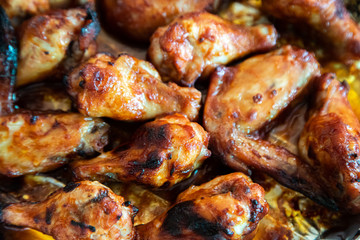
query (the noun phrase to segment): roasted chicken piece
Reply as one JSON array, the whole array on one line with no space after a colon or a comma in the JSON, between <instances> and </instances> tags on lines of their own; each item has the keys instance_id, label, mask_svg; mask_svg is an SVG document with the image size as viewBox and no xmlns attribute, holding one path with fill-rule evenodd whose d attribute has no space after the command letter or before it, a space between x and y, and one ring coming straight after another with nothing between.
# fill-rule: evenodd
<instances>
[{"instance_id":1,"label":"roasted chicken piece","mask_svg":"<svg viewBox=\"0 0 360 240\"><path fill-rule=\"evenodd\" d=\"M108 125L99 119L93 119L77 114L66 113L60 114L31 113L25 112L0 117L0 174L11 177L20 176L25 174L49 171L61 166L78 156L83 157L89 157L101 150L107 143L107 135Z\"/></svg>"},{"instance_id":2,"label":"roasted chicken piece","mask_svg":"<svg viewBox=\"0 0 360 240\"><path fill-rule=\"evenodd\" d=\"M235 67L219 67L213 75L205 104L204 117L204 123L206 130L210 132L213 150L225 160L226 164L235 169L249 173L253 170L261 171L268 174L284 185L298 191L315 200L330 207L336 208L334 201L325 193L310 170L310 167L299 158L282 147L272 144L261 137L266 133L272 122L292 101L303 93L313 78L320 74L319 65L313 54L301 49L297 49L290 46L285 46L277 50L263 55L259 55L246 60Z\"/></svg>"},{"instance_id":3,"label":"roasted chicken piece","mask_svg":"<svg viewBox=\"0 0 360 240\"><path fill-rule=\"evenodd\" d=\"M50 9L50 7L49 0L0 0L0 6L2 6L5 10L9 17L9 18L18 17L23 17L35 15L42 13Z\"/></svg>"},{"instance_id":4,"label":"roasted chicken piece","mask_svg":"<svg viewBox=\"0 0 360 240\"><path fill-rule=\"evenodd\" d=\"M213 12L219 7L221 0L154 0L150 1L144 0L104 0L106 1L101 1L105 19L107 24L112 29L123 33L133 39L144 42L148 41L153 33L158 27L163 26L171 22L175 18L185 13L194 12L205 10Z\"/></svg>"},{"instance_id":5,"label":"roasted chicken piece","mask_svg":"<svg viewBox=\"0 0 360 240\"><path fill-rule=\"evenodd\" d=\"M160 28L153 34L148 52L148 56L150 60L155 66L165 81L174 81L187 86L192 86L197 79L201 77L205 78L210 75L217 66L228 63L247 54L254 52L267 50L271 48L276 44L277 34L275 28L271 25L260 25L252 27L248 27L238 26L209 13L203 12L198 13L190 13L177 18L170 24Z\"/></svg>"},{"instance_id":6,"label":"roasted chicken piece","mask_svg":"<svg viewBox=\"0 0 360 240\"><path fill-rule=\"evenodd\" d=\"M120 120L125 120L130 121L151 119L161 115L177 112L185 114L188 118L192 120L196 118L200 107L201 93L194 88L182 88L173 83L166 84L162 82L158 73L152 65L148 62L140 60L125 54L121 55L116 59L106 54L98 54L87 61L73 71L65 80L68 92L74 99L80 113L90 116L97 117L108 117Z\"/></svg>"},{"instance_id":7,"label":"roasted chicken piece","mask_svg":"<svg viewBox=\"0 0 360 240\"><path fill-rule=\"evenodd\" d=\"M29 227L35 229L52 236L57 240L64 240L91 239L102 240L119 239L130 240L135 238L135 232L132 220L136 214L136 210L127 202L122 197L115 194L107 187L97 182L82 181L77 183L70 183L62 189L60 189L51 195L44 201L35 203L18 203L10 205L3 210L1 218L4 223L24 227Z\"/></svg>"},{"instance_id":8,"label":"roasted chicken piece","mask_svg":"<svg viewBox=\"0 0 360 240\"><path fill-rule=\"evenodd\" d=\"M171 186L181 181L190 176L192 172L200 166L206 158L210 156L210 152L207 148L209 139L209 135L199 124L191 122L184 116L180 114L176 114L160 118L145 124L134 133L133 139L127 148L119 147L109 152L104 153L92 160L80 161L74 162L72 166L76 179L88 179L101 181L110 180L114 180L126 182L134 181L155 187L165 186L166 187Z\"/></svg>"},{"instance_id":9,"label":"roasted chicken piece","mask_svg":"<svg viewBox=\"0 0 360 240\"><path fill-rule=\"evenodd\" d=\"M157 239L194 239L198 240L203 239L250 239L254 236L250 235L255 229L258 223L268 213L268 205L264 197L264 191L261 186L252 182L248 177L241 173L233 173L227 175L218 177L206 183L199 186L193 186L186 190L178 196L175 204L166 212L147 224L141 225L137 227L138 239L144 240Z\"/></svg>"},{"instance_id":10,"label":"roasted chicken piece","mask_svg":"<svg viewBox=\"0 0 360 240\"><path fill-rule=\"evenodd\" d=\"M339 204L343 208L354 214L360 213L360 124L347 99L348 87L345 82L341 83L336 80L335 74L324 74L317 83L316 90L316 99L314 103L310 118L306 124L299 141L299 149L302 157L314 170L323 187Z\"/></svg>"},{"instance_id":11,"label":"roasted chicken piece","mask_svg":"<svg viewBox=\"0 0 360 240\"><path fill-rule=\"evenodd\" d=\"M324 42L330 43L332 51L342 60L346 62L349 62L360 59L360 27L351 17L344 5L342 0L262 0L263 10L274 17L298 24L307 24L323 35Z\"/></svg>"},{"instance_id":12,"label":"roasted chicken piece","mask_svg":"<svg viewBox=\"0 0 360 240\"><path fill-rule=\"evenodd\" d=\"M96 17L96 13L89 8L87 9L78 8L66 10L56 10L40 15L34 17L23 23L21 27L20 38L19 66L17 74L17 86L24 85L33 82L42 80L52 75L59 74L62 78L62 74L82 61L93 55L96 51L96 44L95 39L100 30L100 26Z\"/></svg>"},{"instance_id":13,"label":"roasted chicken piece","mask_svg":"<svg viewBox=\"0 0 360 240\"><path fill-rule=\"evenodd\" d=\"M15 83L17 67L17 43L15 35L14 30L6 13L2 7L0 7L0 70L0 116L8 114L13 111L13 90Z\"/></svg>"}]
</instances>

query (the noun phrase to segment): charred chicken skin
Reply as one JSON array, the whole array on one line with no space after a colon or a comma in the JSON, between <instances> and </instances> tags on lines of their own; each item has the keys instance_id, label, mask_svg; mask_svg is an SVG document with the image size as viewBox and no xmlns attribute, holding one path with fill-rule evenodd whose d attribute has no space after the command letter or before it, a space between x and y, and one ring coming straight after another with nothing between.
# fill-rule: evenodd
<instances>
[{"instance_id":1,"label":"charred chicken skin","mask_svg":"<svg viewBox=\"0 0 360 240\"><path fill-rule=\"evenodd\" d=\"M166 84L162 82L158 73L150 63L127 55L121 55L116 59L105 54L98 54L77 68L67 77L66 82L68 92L74 99L80 113L90 116L104 117L108 117L120 120L134 121L139 120L148 120L163 115L177 112L185 114L189 119L193 120L197 117L200 106L201 93L194 88L188 88L180 87L173 83Z\"/></svg>"},{"instance_id":2,"label":"charred chicken skin","mask_svg":"<svg viewBox=\"0 0 360 240\"><path fill-rule=\"evenodd\" d=\"M247 54L258 51L270 50L276 44L277 34L275 28L271 25L260 25L252 27L244 27L235 25L212 14L205 12L197 13L189 13L177 18L170 24L160 28L153 34L148 52L148 57L160 73L164 81L174 81L187 86L192 86L197 79L201 77L204 78L210 75L217 66L228 63Z\"/></svg>"},{"instance_id":3,"label":"charred chicken skin","mask_svg":"<svg viewBox=\"0 0 360 240\"><path fill-rule=\"evenodd\" d=\"M12 177L20 176L25 174L49 171L64 165L72 159L82 157L89 156L101 150L107 143L107 135L108 125L102 121L98 119L87 118L79 114L71 113L56 114L34 113L18 113L0 117L0 174Z\"/></svg>"},{"instance_id":4,"label":"charred chicken skin","mask_svg":"<svg viewBox=\"0 0 360 240\"><path fill-rule=\"evenodd\" d=\"M250 239L254 236L250 235L255 229L258 223L268 213L268 205L264 197L264 190L260 185L253 183L248 177L241 173L233 173L228 175L218 177L206 183L199 186L193 186L186 190L178 196L175 204L166 212L147 224L141 225L137 227L138 239L144 240L173 239L192 239L196 240L207 239Z\"/></svg>"},{"instance_id":5,"label":"charred chicken skin","mask_svg":"<svg viewBox=\"0 0 360 240\"><path fill-rule=\"evenodd\" d=\"M1 220L6 224L24 227L29 227L40 231L53 237L57 240L76 240L80 239L89 240L111 240L115 239L128 240L134 239L135 235L135 231L132 220L136 214L136 210L130 205L124 201L123 197L117 195L104 185L96 182L82 181L83 182L71 183L55 192L42 202L32 203L18 203L10 205L2 210Z\"/></svg>"},{"instance_id":6,"label":"charred chicken skin","mask_svg":"<svg viewBox=\"0 0 360 240\"><path fill-rule=\"evenodd\" d=\"M323 187L339 204L341 208L346 210L354 214L360 213L360 168L359 164L360 156L360 124L347 99L348 87L345 82L341 83L337 80L335 74L324 74L316 83L316 95L310 118L306 124L299 141L299 148L302 158L312 167Z\"/></svg>"},{"instance_id":7,"label":"charred chicken skin","mask_svg":"<svg viewBox=\"0 0 360 240\"><path fill-rule=\"evenodd\" d=\"M111 28L121 32L133 39L143 42L147 42L158 27L163 26L171 22L175 18L185 13L194 12L205 10L213 13L218 7L221 1L222 0L154 0L150 1L144 0L106 0L101 2L107 24L111 26Z\"/></svg>"},{"instance_id":8,"label":"charred chicken skin","mask_svg":"<svg viewBox=\"0 0 360 240\"><path fill-rule=\"evenodd\" d=\"M94 54L96 50L96 46L95 39L100 30L100 27L96 17L96 13L90 9L75 8L77 9L57 10L51 11L45 14L35 16L22 24L21 28L19 46L20 44L19 59L19 66L17 74L17 85L19 86L42 80L47 77L57 74L62 74L82 61Z\"/></svg>"},{"instance_id":9,"label":"charred chicken skin","mask_svg":"<svg viewBox=\"0 0 360 240\"><path fill-rule=\"evenodd\" d=\"M331 44L335 54L342 60L346 62L349 62L360 59L360 27L351 17L346 9L342 0L262 0L263 10L274 17L298 24L307 24L322 34L325 41Z\"/></svg>"},{"instance_id":10,"label":"charred chicken skin","mask_svg":"<svg viewBox=\"0 0 360 240\"><path fill-rule=\"evenodd\" d=\"M86 161L79 161L72 163L73 171L77 179L85 179L102 181L109 180L114 180L126 182L134 181L155 187L166 186L171 186L181 181L190 176L192 172L200 166L206 158L210 156L210 152L207 148L209 139L209 135L199 124L191 122L184 116L180 114L176 114L167 116L145 124L136 131L132 141L126 149L120 147L108 152L102 154L94 159Z\"/></svg>"}]
</instances>

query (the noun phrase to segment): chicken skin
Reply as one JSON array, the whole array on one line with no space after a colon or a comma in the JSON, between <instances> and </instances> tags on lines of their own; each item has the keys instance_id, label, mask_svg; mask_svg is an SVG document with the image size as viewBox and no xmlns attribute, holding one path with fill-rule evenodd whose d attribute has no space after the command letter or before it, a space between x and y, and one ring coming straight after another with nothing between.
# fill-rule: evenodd
<instances>
[{"instance_id":1,"label":"chicken skin","mask_svg":"<svg viewBox=\"0 0 360 240\"><path fill-rule=\"evenodd\" d=\"M80 113L90 116L97 117L108 117L119 120L135 121L152 119L161 115L173 113L177 112L185 114L191 120L196 119L200 107L201 93L194 88L182 88L173 83L166 84L162 82L158 73L150 63L127 55L121 55L116 59L105 54L98 54L87 61L73 71L65 80L68 92L74 99Z\"/></svg>"},{"instance_id":2,"label":"chicken skin","mask_svg":"<svg viewBox=\"0 0 360 240\"><path fill-rule=\"evenodd\" d=\"M62 74L82 61L93 55L96 51L96 46L95 39L100 29L96 14L93 10L89 9L76 8L67 10L55 10L42 15L38 15L23 23L21 27L20 38L19 66L17 74L17 86L23 85L42 80L54 74Z\"/></svg>"},{"instance_id":3,"label":"chicken skin","mask_svg":"<svg viewBox=\"0 0 360 240\"><path fill-rule=\"evenodd\" d=\"M270 123L295 99L307 88L312 80L320 74L319 65L313 54L301 49L297 49L290 46L285 46L277 50L266 54L253 57L234 67L219 67L213 75L205 105L204 116L204 123L206 130L210 132L212 149L223 158L227 165L237 170L251 174L251 170L261 171L268 174L284 185L300 192L314 200L330 207L336 208L333 201L328 196L310 173L309 166L301 161L301 159L282 147L273 144L263 139L263 135L271 125Z\"/></svg>"},{"instance_id":4,"label":"chicken skin","mask_svg":"<svg viewBox=\"0 0 360 240\"><path fill-rule=\"evenodd\" d=\"M307 24L323 35L324 41L330 43L332 49L337 56L339 58L345 62L349 62L360 59L360 27L351 17L346 9L342 0L263 0L262 2L264 11L277 18L298 24Z\"/></svg>"},{"instance_id":5,"label":"chicken skin","mask_svg":"<svg viewBox=\"0 0 360 240\"><path fill-rule=\"evenodd\" d=\"M13 90L15 83L16 78L17 62L17 43L15 35L14 30L6 13L2 7L0 7L0 64L0 116L8 114L12 112L13 108Z\"/></svg>"},{"instance_id":6,"label":"chicken skin","mask_svg":"<svg viewBox=\"0 0 360 240\"><path fill-rule=\"evenodd\" d=\"M9 18L19 17L23 17L36 15L44 12L50 9L50 5L49 0L0 0L0 6L2 6L5 10Z\"/></svg>"},{"instance_id":7,"label":"chicken skin","mask_svg":"<svg viewBox=\"0 0 360 240\"><path fill-rule=\"evenodd\" d=\"M316 97L310 118L306 124L299 141L299 149L302 157L314 170L318 179L329 194L339 203L340 207L354 214L360 214L360 124L347 99L348 87L345 82L341 83L336 80L335 74L324 74L317 83L317 89Z\"/></svg>"},{"instance_id":8,"label":"chicken skin","mask_svg":"<svg viewBox=\"0 0 360 240\"><path fill-rule=\"evenodd\" d=\"M61 166L77 156L83 157L90 156L96 152L101 151L103 147L107 144L107 135L108 125L99 119L86 118L79 114L63 113L65 114L25 113L19 113L0 117L0 174L12 177L20 176L25 174L49 171Z\"/></svg>"},{"instance_id":9,"label":"chicken skin","mask_svg":"<svg viewBox=\"0 0 360 240\"><path fill-rule=\"evenodd\" d=\"M226 64L247 54L254 52L267 50L271 48L276 44L277 34L275 28L271 25L262 25L251 27L238 26L209 13L203 12L186 14L176 19L168 25L160 28L153 34L148 52L148 57L160 73L164 81L173 81L188 86L192 86L199 77L205 78L210 75L215 68L221 64Z\"/></svg>"},{"instance_id":10,"label":"chicken skin","mask_svg":"<svg viewBox=\"0 0 360 240\"><path fill-rule=\"evenodd\" d=\"M132 141L127 148L118 147L111 151L102 154L95 159L83 161L77 161L72 164L73 172L77 179L85 179L102 181L109 180L113 180L125 182L134 181L155 187L169 187L189 177L194 170L200 167L204 160L210 156L210 152L207 148L209 139L209 135L199 124L191 122L184 116L180 114L175 114L159 118L142 126L135 133Z\"/></svg>"},{"instance_id":11,"label":"chicken skin","mask_svg":"<svg viewBox=\"0 0 360 240\"><path fill-rule=\"evenodd\" d=\"M268 205L264 197L264 191L261 186L252 182L248 177L241 173L234 173L218 177L206 183L199 186L193 186L186 190L178 196L176 203L166 212L147 224L138 226L138 239L144 240L191 239L197 240L206 239L253 239L251 233L254 231L258 223L268 213Z\"/></svg>"},{"instance_id":12,"label":"chicken skin","mask_svg":"<svg viewBox=\"0 0 360 240\"><path fill-rule=\"evenodd\" d=\"M83 182L71 183L51 195L45 201L34 203L18 203L10 205L2 210L2 221L7 224L23 227L29 227L40 231L53 237L57 240L74 240L81 239L88 240L92 239L97 240L110 240L114 239L129 240L134 239L135 235L135 231L132 220L136 214L136 210L125 201L123 197L117 195L104 185L96 182L82 181Z\"/></svg>"},{"instance_id":13,"label":"chicken skin","mask_svg":"<svg viewBox=\"0 0 360 240\"><path fill-rule=\"evenodd\" d=\"M144 0L104 0L106 1L101 1L107 25L111 26L115 30L123 33L127 36L138 41L147 42L158 27L163 26L171 22L175 18L185 13L194 12L205 10L213 13L219 7L221 0L154 0L150 1Z\"/></svg>"}]
</instances>

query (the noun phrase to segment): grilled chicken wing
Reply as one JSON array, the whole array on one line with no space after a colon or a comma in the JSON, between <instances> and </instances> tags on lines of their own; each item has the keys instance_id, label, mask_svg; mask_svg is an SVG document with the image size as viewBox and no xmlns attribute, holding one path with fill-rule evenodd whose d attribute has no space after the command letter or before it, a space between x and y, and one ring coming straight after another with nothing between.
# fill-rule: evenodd
<instances>
[{"instance_id":1,"label":"grilled chicken wing","mask_svg":"<svg viewBox=\"0 0 360 240\"><path fill-rule=\"evenodd\" d=\"M8 17L2 7L0 7L0 70L0 116L5 115L13 111L13 90L15 83L16 74L17 66L17 43L14 31L12 27Z\"/></svg>"},{"instance_id":2,"label":"grilled chicken wing","mask_svg":"<svg viewBox=\"0 0 360 240\"><path fill-rule=\"evenodd\" d=\"M193 85L196 80L200 77L207 77L215 68L221 64L226 64L249 53L258 51L267 50L275 46L277 35L275 28L270 25L261 25L253 27L246 27L238 26L209 13L203 12L199 13L192 13L186 14L174 20L170 25L159 28L151 38L151 44L148 51L148 55L151 61L159 71L165 81L174 81L189 86Z\"/></svg>"},{"instance_id":3,"label":"grilled chicken wing","mask_svg":"<svg viewBox=\"0 0 360 240\"><path fill-rule=\"evenodd\" d=\"M342 0L263 0L263 9L272 16L292 22L300 24L307 24L321 33L324 37L324 41L328 42L332 45L332 49L339 58L346 62L350 62L354 60L360 59L360 27L351 17L344 5Z\"/></svg>"},{"instance_id":4,"label":"grilled chicken wing","mask_svg":"<svg viewBox=\"0 0 360 240\"><path fill-rule=\"evenodd\" d=\"M168 211L147 224L138 226L138 239L147 240L154 239L192 239L196 240L205 239L251 239L251 233L256 227L258 223L268 212L268 205L264 197L264 191L261 186L252 182L248 177L241 173L234 173L227 175L218 177L207 183L197 186L192 186L179 195L176 202Z\"/></svg>"},{"instance_id":5,"label":"grilled chicken wing","mask_svg":"<svg viewBox=\"0 0 360 240\"><path fill-rule=\"evenodd\" d=\"M210 151L207 149L209 138L208 134L199 124L190 122L186 117L180 114L176 114L167 116L145 124L141 128L137 130L129 147L123 151L120 147L109 152L102 154L93 160L73 162L73 171L77 179L87 179L104 181L109 179L127 182L130 181L135 181L155 187L159 187L164 185L171 186L181 181L190 176L192 172L200 166L206 158L210 156Z\"/></svg>"},{"instance_id":6,"label":"grilled chicken wing","mask_svg":"<svg viewBox=\"0 0 360 240\"><path fill-rule=\"evenodd\" d=\"M150 63L127 55L122 55L117 59L104 54L98 54L74 70L67 79L66 82L68 92L75 100L79 111L83 114L91 116L104 117L108 117L120 120L126 120L130 121L151 119L161 115L177 112L185 114L191 121L197 117L200 106L201 93L194 88L183 88L171 83L167 85L162 82L158 73Z\"/></svg>"},{"instance_id":7,"label":"grilled chicken wing","mask_svg":"<svg viewBox=\"0 0 360 240\"><path fill-rule=\"evenodd\" d=\"M99 119L93 119L84 117L79 114L54 114L19 113L0 117L0 174L6 175L12 177L33 173L48 171L63 165L76 156L90 156L97 151L101 151L104 146L107 142L107 135L108 125Z\"/></svg>"},{"instance_id":8,"label":"grilled chicken wing","mask_svg":"<svg viewBox=\"0 0 360 240\"><path fill-rule=\"evenodd\" d=\"M213 74L204 110L204 126L210 132L213 148L225 161L229 166L241 171L257 170L265 172L281 183L303 193L309 197L330 207L336 208L333 201L328 196L314 178L309 166L298 157L281 147L260 138L269 124L273 120L288 106L290 102L302 93L312 79L320 74L319 66L313 54L303 50L285 46L273 52L248 59L234 67L227 68L221 67Z\"/></svg>"},{"instance_id":9,"label":"grilled chicken wing","mask_svg":"<svg viewBox=\"0 0 360 240\"><path fill-rule=\"evenodd\" d=\"M0 0L0 6L2 6L5 10L9 17L9 18L18 17L25 17L31 15L36 15L44 12L50 9L50 7L49 0Z\"/></svg>"},{"instance_id":10,"label":"grilled chicken wing","mask_svg":"<svg viewBox=\"0 0 360 240\"><path fill-rule=\"evenodd\" d=\"M171 22L175 18L185 13L200 11L205 10L212 12L218 8L221 0L154 0L150 1L144 0L107 0L102 1L104 16L108 25L113 29L123 33L128 36L139 41L149 41L152 34L158 27L163 26Z\"/></svg>"},{"instance_id":11,"label":"grilled chicken wing","mask_svg":"<svg viewBox=\"0 0 360 240\"><path fill-rule=\"evenodd\" d=\"M339 204L343 208L354 214L360 214L360 124L347 99L348 87L345 83L338 82L334 74L324 74L317 83L317 91L315 104L310 118L306 124L299 141L299 148L301 155L306 162L313 167L317 177L323 185L323 187Z\"/></svg>"},{"instance_id":12,"label":"grilled chicken wing","mask_svg":"<svg viewBox=\"0 0 360 240\"><path fill-rule=\"evenodd\" d=\"M19 66L17 74L17 84L18 86L41 80L57 73L61 74L68 71L72 67L95 53L96 49L95 39L100 29L94 10L77 8L68 10L55 10L42 15L35 16L22 24L20 38Z\"/></svg>"},{"instance_id":13,"label":"grilled chicken wing","mask_svg":"<svg viewBox=\"0 0 360 240\"><path fill-rule=\"evenodd\" d=\"M29 227L35 229L52 236L57 240L72 240L83 239L110 240L114 239L129 240L134 239L135 233L132 220L136 212L131 205L124 201L123 197L116 195L108 188L96 182L83 181L76 183L71 183L49 196L46 200L36 203L19 203L13 204L2 210L2 220L4 223L23 227Z\"/></svg>"}]
</instances>

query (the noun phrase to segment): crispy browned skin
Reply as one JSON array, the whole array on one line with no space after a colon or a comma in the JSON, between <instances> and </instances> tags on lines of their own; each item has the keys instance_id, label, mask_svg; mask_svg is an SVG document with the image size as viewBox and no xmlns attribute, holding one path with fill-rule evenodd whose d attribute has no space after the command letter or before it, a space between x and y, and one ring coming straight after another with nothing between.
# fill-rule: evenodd
<instances>
[{"instance_id":1,"label":"crispy browned skin","mask_svg":"<svg viewBox=\"0 0 360 240\"><path fill-rule=\"evenodd\" d=\"M332 45L331 50L342 60L346 62L350 62L353 60L360 59L360 27L351 17L346 9L342 0L262 0L263 8L266 12L275 17L290 22L301 24L307 24L321 33L324 41L329 43Z\"/></svg>"},{"instance_id":2,"label":"crispy browned skin","mask_svg":"<svg viewBox=\"0 0 360 240\"><path fill-rule=\"evenodd\" d=\"M52 170L63 165L77 156L90 156L97 151L101 151L103 147L107 144L107 135L108 125L99 119L95 119L87 118L79 114L53 114L20 113L0 117L0 174L6 175L10 177L18 176L30 173L42 172Z\"/></svg>"},{"instance_id":3,"label":"crispy browned skin","mask_svg":"<svg viewBox=\"0 0 360 240\"><path fill-rule=\"evenodd\" d=\"M205 105L204 116L204 126L210 133L214 150L224 159L227 164L237 170L245 171L254 170L262 171L270 175L283 184L298 191L323 204L333 207L333 202L321 188L310 173L309 166L285 149L262 139L261 136L263 129L283 111L292 100L296 98L315 76L319 75L319 66L313 54L303 50L286 46L267 54L253 57L232 68L219 67L213 75Z\"/></svg>"},{"instance_id":4,"label":"crispy browned skin","mask_svg":"<svg viewBox=\"0 0 360 240\"><path fill-rule=\"evenodd\" d=\"M0 70L0 116L8 114L13 111L13 89L15 84L17 65L17 43L13 27L12 27L8 17L2 7L0 7Z\"/></svg>"},{"instance_id":5,"label":"crispy browned skin","mask_svg":"<svg viewBox=\"0 0 360 240\"><path fill-rule=\"evenodd\" d=\"M153 34L148 52L149 59L156 67L165 81L174 81L191 87L200 76L204 78L210 75L215 68L221 64L226 64L234 60L252 52L267 50L273 47L276 43L277 35L275 28L271 25L261 25L253 27L244 27L235 25L215 15L204 12L198 13L190 13L177 18L170 24L160 28Z\"/></svg>"},{"instance_id":6,"label":"crispy browned skin","mask_svg":"<svg viewBox=\"0 0 360 240\"><path fill-rule=\"evenodd\" d=\"M105 18L108 25L112 26L113 29L123 33L127 36L140 41L148 41L153 33L158 27L163 26L171 22L175 18L185 13L201 11L204 10L214 12L218 7L221 0L150 0L152 1L144 0L106 0L101 1L103 8Z\"/></svg>"},{"instance_id":7,"label":"crispy browned skin","mask_svg":"<svg viewBox=\"0 0 360 240\"><path fill-rule=\"evenodd\" d=\"M166 84L162 82L158 73L150 63L127 55L122 55L116 59L105 54L98 54L74 70L68 77L66 82L68 93L74 98L79 111L84 115L102 117L108 117L120 120L125 120L130 121L151 119L161 115L177 112L185 114L191 121L197 117L200 106L201 93L194 88L184 88L172 83Z\"/></svg>"},{"instance_id":8,"label":"crispy browned skin","mask_svg":"<svg viewBox=\"0 0 360 240\"><path fill-rule=\"evenodd\" d=\"M0 6L2 6L5 10L9 17L9 18L18 17L23 17L40 14L50 9L50 7L49 0L0 0Z\"/></svg>"},{"instance_id":9,"label":"crispy browned skin","mask_svg":"<svg viewBox=\"0 0 360 240\"><path fill-rule=\"evenodd\" d=\"M199 186L193 186L186 190L178 196L176 203L165 213L161 215L146 225L141 225L137 227L138 235L138 239L144 240L187 239L199 240L204 239L252 239L251 233L256 227L258 223L268 212L268 205L264 197L264 190L260 185L253 183L248 177L241 173L233 173L227 175L218 177L206 183Z\"/></svg>"},{"instance_id":10,"label":"crispy browned skin","mask_svg":"<svg viewBox=\"0 0 360 240\"><path fill-rule=\"evenodd\" d=\"M303 131L299 141L299 148L301 155L309 165L313 167L316 174L326 190L332 197L336 199L340 206L353 214L360 214L360 124L347 99L348 87L345 83L341 83L336 80L335 74L324 74L317 83L317 92L313 110L311 115Z\"/></svg>"},{"instance_id":11,"label":"crispy browned skin","mask_svg":"<svg viewBox=\"0 0 360 240\"><path fill-rule=\"evenodd\" d=\"M134 181L155 187L159 187L164 185L171 186L181 181L190 176L195 169L199 168L205 159L210 156L210 152L207 148L209 139L209 135L199 124L191 122L184 116L180 114L173 114L145 124L135 132L133 139L128 148L124 150L120 147L109 152L104 153L92 160L74 162L73 166L73 171L77 179L87 179L103 181L108 180L114 180L127 182Z\"/></svg>"},{"instance_id":12,"label":"crispy browned skin","mask_svg":"<svg viewBox=\"0 0 360 240\"><path fill-rule=\"evenodd\" d=\"M41 80L55 74L62 74L82 61L95 53L96 49L95 39L99 31L99 25L96 18L96 13L89 9L76 8L68 10L57 10L49 12L45 14L36 16L23 23L21 27L20 40L19 65L17 76L17 84L18 86Z\"/></svg>"},{"instance_id":13,"label":"crispy browned skin","mask_svg":"<svg viewBox=\"0 0 360 240\"><path fill-rule=\"evenodd\" d=\"M132 220L136 212L131 205L124 201L124 198L115 194L108 188L100 183L87 181L72 183L50 195L47 199L41 202L33 203L19 203L13 204L2 210L2 221L7 224L24 227L29 227L35 229L52 236L57 240L88 240L92 239L101 240L111 240L115 239L128 240L134 239L135 233Z\"/></svg>"}]
</instances>

